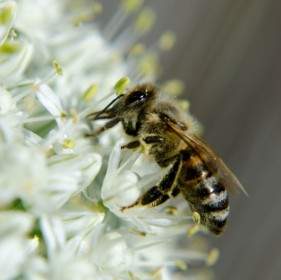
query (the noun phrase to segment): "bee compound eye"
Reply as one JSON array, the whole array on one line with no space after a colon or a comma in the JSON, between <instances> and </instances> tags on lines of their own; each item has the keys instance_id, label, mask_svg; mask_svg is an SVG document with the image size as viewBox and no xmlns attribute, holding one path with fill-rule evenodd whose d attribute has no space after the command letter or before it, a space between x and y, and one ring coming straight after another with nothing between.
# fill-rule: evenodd
<instances>
[{"instance_id":1,"label":"bee compound eye","mask_svg":"<svg viewBox=\"0 0 281 280\"><path fill-rule=\"evenodd\" d=\"M127 98L125 102L125 105L138 104L143 103L146 99L148 95L147 92L143 91L134 91L136 92L132 92Z\"/></svg>"}]
</instances>

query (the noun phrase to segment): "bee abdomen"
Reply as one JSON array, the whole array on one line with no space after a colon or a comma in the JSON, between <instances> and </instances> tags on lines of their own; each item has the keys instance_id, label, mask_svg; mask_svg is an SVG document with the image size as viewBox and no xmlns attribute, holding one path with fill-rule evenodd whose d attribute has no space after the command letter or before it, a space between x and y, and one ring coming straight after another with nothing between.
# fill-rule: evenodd
<instances>
[{"instance_id":1,"label":"bee abdomen","mask_svg":"<svg viewBox=\"0 0 281 280\"><path fill-rule=\"evenodd\" d=\"M203 221L212 233L219 234L223 231L226 224L229 213L229 203L228 194L222 183L215 178L213 178L212 183L208 186L211 191L209 195L203 200L200 209L203 217Z\"/></svg>"},{"instance_id":2,"label":"bee abdomen","mask_svg":"<svg viewBox=\"0 0 281 280\"><path fill-rule=\"evenodd\" d=\"M210 231L218 235L218 234L222 233L226 225L228 216L229 214L229 207L226 208L226 209L214 212L211 214L207 216L206 223L207 226Z\"/></svg>"},{"instance_id":3,"label":"bee abdomen","mask_svg":"<svg viewBox=\"0 0 281 280\"><path fill-rule=\"evenodd\" d=\"M194 186L190 188L188 192L185 192L185 196L190 203L193 211L197 211L201 217L201 223L206 226L209 230L215 234L219 234L222 233L226 224L229 213L229 205L228 194L224 186L215 176L212 176L204 180L203 180Z\"/></svg>"}]
</instances>

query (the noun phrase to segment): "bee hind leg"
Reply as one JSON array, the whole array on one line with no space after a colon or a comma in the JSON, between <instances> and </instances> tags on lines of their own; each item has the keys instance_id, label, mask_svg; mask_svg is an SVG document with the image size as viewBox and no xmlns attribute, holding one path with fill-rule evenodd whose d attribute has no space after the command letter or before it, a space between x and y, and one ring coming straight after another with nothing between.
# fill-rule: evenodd
<instances>
[{"instance_id":1,"label":"bee hind leg","mask_svg":"<svg viewBox=\"0 0 281 280\"><path fill-rule=\"evenodd\" d=\"M159 205L163 203L170 198L169 194L165 194L160 191L158 187L159 186L155 186L151 188L144 194L135 202L133 204L121 208L121 211L138 206L147 206L154 207Z\"/></svg>"},{"instance_id":2,"label":"bee hind leg","mask_svg":"<svg viewBox=\"0 0 281 280\"><path fill-rule=\"evenodd\" d=\"M154 207L159 205L163 203L169 199L170 197L174 197L179 193L179 189L176 187L176 183L179 172L181 168L181 157L178 157L172 166L169 171L160 182L159 185L155 186L152 187L141 196L137 201L130 205L122 208L121 210L123 211L127 209L132 208L136 206L147 206Z\"/></svg>"}]
</instances>

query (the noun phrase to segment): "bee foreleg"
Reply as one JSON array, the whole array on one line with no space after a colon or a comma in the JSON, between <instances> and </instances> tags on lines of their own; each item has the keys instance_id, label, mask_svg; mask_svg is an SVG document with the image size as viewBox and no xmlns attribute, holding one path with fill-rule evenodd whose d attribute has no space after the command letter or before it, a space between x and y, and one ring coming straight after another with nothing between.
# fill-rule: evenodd
<instances>
[{"instance_id":1,"label":"bee foreleg","mask_svg":"<svg viewBox=\"0 0 281 280\"><path fill-rule=\"evenodd\" d=\"M176 160L173 165L168 172L157 186L154 186L144 193L136 202L131 205L122 208L122 211L126 209L131 208L137 206L149 206L154 207L159 205L163 203L167 200L172 196L176 196L178 194L177 191L177 187L175 187L177 179L181 166L181 156L179 156Z\"/></svg>"},{"instance_id":2,"label":"bee foreleg","mask_svg":"<svg viewBox=\"0 0 281 280\"><path fill-rule=\"evenodd\" d=\"M133 149L138 148L141 144L139 140L135 140L137 141L133 141L121 146L121 149Z\"/></svg>"},{"instance_id":3,"label":"bee foreleg","mask_svg":"<svg viewBox=\"0 0 281 280\"><path fill-rule=\"evenodd\" d=\"M90 133L86 133L85 136L88 137L94 137L98 136L98 135L106 130L111 128L115 126L120 120L119 118L115 118L111 120L106 123L101 127L95 131Z\"/></svg>"}]
</instances>

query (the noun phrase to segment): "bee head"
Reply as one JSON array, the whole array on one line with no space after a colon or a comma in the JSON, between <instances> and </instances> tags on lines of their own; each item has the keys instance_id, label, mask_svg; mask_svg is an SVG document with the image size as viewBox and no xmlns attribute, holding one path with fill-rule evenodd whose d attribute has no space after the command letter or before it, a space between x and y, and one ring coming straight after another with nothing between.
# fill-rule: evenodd
<instances>
[{"instance_id":1,"label":"bee head","mask_svg":"<svg viewBox=\"0 0 281 280\"><path fill-rule=\"evenodd\" d=\"M132 112L136 115L140 112L145 108L146 108L156 99L157 91L155 86L151 84L142 84L136 86L127 93L119 95L106 106L103 110L89 114L87 119L92 120L107 119L117 117L121 118L124 116L126 116Z\"/></svg>"}]
</instances>

